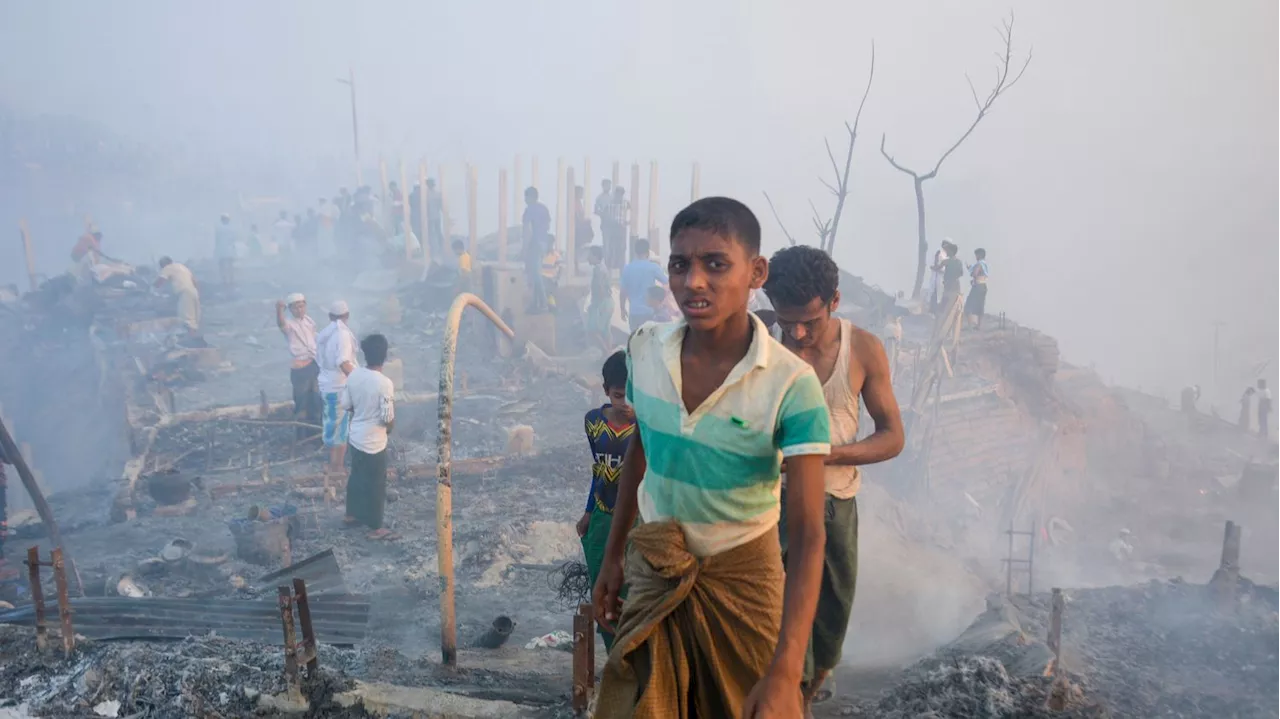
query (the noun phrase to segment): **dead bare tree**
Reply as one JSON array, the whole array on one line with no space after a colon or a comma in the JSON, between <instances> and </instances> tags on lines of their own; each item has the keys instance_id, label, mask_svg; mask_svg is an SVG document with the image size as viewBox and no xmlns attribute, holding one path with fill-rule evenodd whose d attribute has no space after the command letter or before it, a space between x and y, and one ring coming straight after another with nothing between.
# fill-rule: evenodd
<instances>
[{"instance_id":1,"label":"dead bare tree","mask_svg":"<svg viewBox=\"0 0 1280 719\"><path fill-rule=\"evenodd\" d=\"M794 238L785 227L785 226L777 212L773 203L767 192L763 192L764 196L768 204L775 219L778 223L784 235L788 241L790 246L794 246L797 244Z\"/></svg>"},{"instance_id":2,"label":"dead bare tree","mask_svg":"<svg viewBox=\"0 0 1280 719\"><path fill-rule=\"evenodd\" d=\"M812 213L812 221L819 240L819 247L828 253L832 253L839 224L849 193L849 183L852 159L862 112L870 92L875 70L875 49L873 43L868 79L853 123L844 122L848 136L848 142L845 161L842 170L828 140L824 137L824 142L834 175L834 184L822 178L818 179L831 193L837 200L832 216L823 219L813 202L809 202ZM794 246L796 242L783 225L775 209L774 216L790 243ZM768 203L773 210L771 199Z\"/></svg>"},{"instance_id":3,"label":"dead bare tree","mask_svg":"<svg viewBox=\"0 0 1280 719\"><path fill-rule=\"evenodd\" d=\"M964 132L939 158L930 171L922 173L907 167L897 161L885 149L886 138L883 134L880 149L881 154L895 169L908 175L913 179L917 210L918 248L917 270L912 295L912 299L918 299L921 294L928 253L926 230L923 184L936 176L942 164L973 132L982 119L989 114L996 99L1018 82L1027 68L1032 58L1032 52L1028 50L1026 58L1018 72L1011 75L1012 47L1014 16L1012 12L997 31L1004 46L1003 52L996 52L997 62L995 84L984 100L980 99L972 80L966 76L977 111L975 118Z\"/></svg>"}]
</instances>

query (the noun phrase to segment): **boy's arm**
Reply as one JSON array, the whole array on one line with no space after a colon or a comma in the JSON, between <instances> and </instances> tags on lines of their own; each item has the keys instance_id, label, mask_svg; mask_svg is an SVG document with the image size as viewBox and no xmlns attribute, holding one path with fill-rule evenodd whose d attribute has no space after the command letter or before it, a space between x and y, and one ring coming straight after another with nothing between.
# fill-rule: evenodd
<instances>
[{"instance_id":1,"label":"boy's arm","mask_svg":"<svg viewBox=\"0 0 1280 719\"><path fill-rule=\"evenodd\" d=\"M388 385L387 389L380 398L380 420L389 434L393 431L395 421L394 400L394 389L388 381Z\"/></svg>"},{"instance_id":2,"label":"boy's arm","mask_svg":"<svg viewBox=\"0 0 1280 719\"><path fill-rule=\"evenodd\" d=\"M881 341L869 333L855 329L856 334L853 340L855 353L865 372L861 394L875 427L873 434L845 445L833 446L830 455L825 458L825 464L851 466L877 463L896 457L904 447L904 431L899 407L892 389L889 362ZM851 372L857 367L851 366Z\"/></svg>"},{"instance_id":3,"label":"boy's arm","mask_svg":"<svg viewBox=\"0 0 1280 719\"><path fill-rule=\"evenodd\" d=\"M804 660L811 633L823 571L823 555L825 543L824 508L825 493L822 455L802 455L789 458L786 492L787 556L782 626L774 656L767 675L795 684L801 681L804 668Z\"/></svg>"}]
</instances>

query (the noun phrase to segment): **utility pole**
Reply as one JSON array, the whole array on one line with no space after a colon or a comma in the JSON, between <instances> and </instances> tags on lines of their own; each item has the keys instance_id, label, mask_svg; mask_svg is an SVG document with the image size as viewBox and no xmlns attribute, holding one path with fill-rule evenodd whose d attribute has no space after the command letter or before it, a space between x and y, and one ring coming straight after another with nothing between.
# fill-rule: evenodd
<instances>
[{"instance_id":1,"label":"utility pole","mask_svg":"<svg viewBox=\"0 0 1280 719\"><path fill-rule=\"evenodd\" d=\"M358 126L356 96L356 89L354 78L353 69L349 68L349 74L347 79L337 78L338 82L348 85L350 90L350 97L352 120L353 143L355 159L356 169L357 186L363 186L358 135Z\"/></svg>"}]
</instances>

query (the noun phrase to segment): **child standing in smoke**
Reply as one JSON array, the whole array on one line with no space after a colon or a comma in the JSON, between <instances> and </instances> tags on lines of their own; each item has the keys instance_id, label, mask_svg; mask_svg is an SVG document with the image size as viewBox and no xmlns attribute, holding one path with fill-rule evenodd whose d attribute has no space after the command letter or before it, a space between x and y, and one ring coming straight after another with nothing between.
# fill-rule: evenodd
<instances>
[{"instance_id":1,"label":"child standing in smoke","mask_svg":"<svg viewBox=\"0 0 1280 719\"><path fill-rule=\"evenodd\" d=\"M635 431L635 413L626 400L627 369L625 352L617 351L606 360L602 369L604 391L609 402L586 413L584 420L585 431L592 456L592 480L585 511L576 528L583 546L589 580L593 586L598 577L612 523L614 506L617 496L617 484L624 455ZM601 627L600 631L607 650L612 646L613 635Z\"/></svg>"}]
</instances>

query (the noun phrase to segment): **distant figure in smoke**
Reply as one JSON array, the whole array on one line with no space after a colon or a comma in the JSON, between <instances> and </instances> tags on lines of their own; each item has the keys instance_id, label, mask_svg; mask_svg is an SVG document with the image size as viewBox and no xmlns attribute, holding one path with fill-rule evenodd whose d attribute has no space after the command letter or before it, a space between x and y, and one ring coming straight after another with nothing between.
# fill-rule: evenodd
<instances>
[{"instance_id":1,"label":"distant figure in smoke","mask_svg":"<svg viewBox=\"0 0 1280 719\"><path fill-rule=\"evenodd\" d=\"M935 253L933 261L930 267L930 284L927 292L930 311L936 314L942 298L943 288L943 263L951 256L946 252L950 240L944 240L940 247Z\"/></svg>"},{"instance_id":2,"label":"distant figure in smoke","mask_svg":"<svg viewBox=\"0 0 1280 719\"><path fill-rule=\"evenodd\" d=\"M1258 379L1257 384L1258 404L1257 408L1259 436L1265 439L1269 437L1269 416L1273 410L1273 406L1272 393L1268 387L1265 379Z\"/></svg>"},{"instance_id":3,"label":"distant figure in smoke","mask_svg":"<svg viewBox=\"0 0 1280 719\"><path fill-rule=\"evenodd\" d=\"M223 214L215 231L215 256L218 260L220 277L222 284L229 287L234 284L234 266L236 255L237 234L231 226L231 220L229 215Z\"/></svg>"},{"instance_id":4,"label":"distant figure in smoke","mask_svg":"<svg viewBox=\"0 0 1280 719\"><path fill-rule=\"evenodd\" d=\"M1180 402L1180 407L1182 412L1192 413L1196 412L1196 406L1202 392L1197 384L1192 386L1184 387L1181 393Z\"/></svg>"},{"instance_id":5,"label":"distant figure in smoke","mask_svg":"<svg viewBox=\"0 0 1280 719\"><path fill-rule=\"evenodd\" d=\"M277 325L286 339L292 359L290 374L294 406L294 419L322 427L321 402L318 380L320 371L316 359L317 348L315 323L307 314L306 298L300 293L294 293L276 304L276 315ZM299 426L297 434L300 440L313 430ZM288 315L284 312L287 306Z\"/></svg>"},{"instance_id":6,"label":"distant figure in smoke","mask_svg":"<svg viewBox=\"0 0 1280 719\"><path fill-rule=\"evenodd\" d=\"M1247 433L1251 431L1251 420L1250 415L1251 406L1256 390L1251 386L1246 388L1240 399L1240 409L1238 419L1238 425L1240 429Z\"/></svg>"},{"instance_id":7,"label":"distant figure in smoke","mask_svg":"<svg viewBox=\"0 0 1280 719\"><path fill-rule=\"evenodd\" d=\"M388 436L394 425L394 387L392 381L381 372L388 353L388 341L382 334L371 334L360 342L367 366L352 371L342 391L340 406L342 413L351 415L350 428L351 467L346 493L346 515L344 521L347 525L362 524L375 531L368 535L369 539L392 540L400 538L383 526L386 497Z\"/></svg>"},{"instance_id":8,"label":"distant figure in smoke","mask_svg":"<svg viewBox=\"0 0 1280 719\"><path fill-rule=\"evenodd\" d=\"M979 248L974 251L975 261L969 268L971 288L965 303L965 313L975 328L980 329L985 311L985 302L987 294L987 284L989 277L989 267L986 261L986 252L984 248Z\"/></svg>"},{"instance_id":9,"label":"distant figure in smoke","mask_svg":"<svg viewBox=\"0 0 1280 719\"><path fill-rule=\"evenodd\" d=\"M630 210L630 204L625 194L625 188L616 185L613 189L613 197L606 207L606 211L601 223L606 265L611 269L621 269L626 262L627 239Z\"/></svg>"},{"instance_id":10,"label":"distant figure in smoke","mask_svg":"<svg viewBox=\"0 0 1280 719\"><path fill-rule=\"evenodd\" d=\"M602 227L609 210L609 206L612 201L612 181L604 178L601 182L601 192L594 200L593 214L601 218Z\"/></svg>"},{"instance_id":11,"label":"distant figure in smoke","mask_svg":"<svg viewBox=\"0 0 1280 719\"><path fill-rule=\"evenodd\" d=\"M316 230L316 246L313 250L322 258L332 257L336 252L335 236L340 216L340 198L335 198L332 204L328 203L325 198L320 198L318 202L318 208L317 212L318 222Z\"/></svg>"},{"instance_id":12,"label":"distant figure in smoke","mask_svg":"<svg viewBox=\"0 0 1280 719\"><path fill-rule=\"evenodd\" d=\"M542 264L550 241L551 216L546 206L540 202L538 190L529 186L525 191L526 206L522 219L522 253L526 269L526 280L529 285L531 295L529 309L533 314L547 311L549 307L542 272Z\"/></svg>"},{"instance_id":13,"label":"distant figure in smoke","mask_svg":"<svg viewBox=\"0 0 1280 719\"><path fill-rule=\"evenodd\" d=\"M443 194L438 190L434 179L427 179L427 233L430 250L433 257L440 258L443 252L444 242L443 217Z\"/></svg>"},{"instance_id":14,"label":"distant figure in smoke","mask_svg":"<svg viewBox=\"0 0 1280 719\"><path fill-rule=\"evenodd\" d=\"M340 473L344 462L349 430L349 416L339 409L340 395L356 365L356 343L354 335L347 325L349 310L346 302L340 300L333 303L329 309L330 323L318 335L316 341L316 352L319 369L318 384L322 399L322 436L324 445L330 448L329 474Z\"/></svg>"},{"instance_id":15,"label":"distant figure in smoke","mask_svg":"<svg viewBox=\"0 0 1280 719\"><path fill-rule=\"evenodd\" d=\"M182 320L189 336L198 337L201 314L201 308L198 290L193 274L185 265L173 261L167 256L163 256L158 263L160 271L154 285L159 287L167 283L177 299L176 315Z\"/></svg>"},{"instance_id":16,"label":"distant figure in smoke","mask_svg":"<svg viewBox=\"0 0 1280 719\"><path fill-rule=\"evenodd\" d=\"M277 219L272 226L272 238L278 252L285 253L292 251L293 247L294 233L299 225L288 217L287 211L281 210Z\"/></svg>"},{"instance_id":17,"label":"distant figure in smoke","mask_svg":"<svg viewBox=\"0 0 1280 719\"><path fill-rule=\"evenodd\" d=\"M653 313L648 301L648 292L650 287L658 286L667 287L670 281L665 270L650 257L650 245L646 239L640 238L634 241L633 259L625 266L620 274L620 316L629 322L630 330L633 332L646 322L653 320Z\"/></svg>"},{"instance_id":18,"label":"distant figure in smoke","mask_svg":"<svg viewBox=\"0 0 1280 719\"><path fill-rule=\"evenodd\" d=\"M388 184L388 189L391 211L392 213L391 224L395 232L399 232L402 229L403 223L404 198L401 190L396 182L393 181Z\"/></svg>"},{"instance_id":19,"label":"distant figure in smoke","mask_svg":"<svg viewBox=\"0 0 1280 719\"><path fill-rule=\"evenodd\" d=\"M614 347L612 339L612 320L615 308L611 277L604 263L603 248L599 245L593 245L587 248L587 259L591 267L590 296L586 320L586 328L589 343L597 345L607 352Z\"/></svg>"},{"instance_id":20,"label":"distant figure in smoke","mask_svg":"<svg viewBox=\"0 0 1280 719\"><path fill-rule=\"evenodd\" d=\"M584 418L585 431L592 457L591 483L584 514L575 526L583 547L590 585L594 588L604 557L604 553L611 528L623 458L636 428L634 411L626 400L627 371L626 352L620 350L608 357L602 368L603 388L608 402L598 408L588 411ZM611 648L614 635L600 627L599 631L604 641L607 651Z\"/></svg>"},{"instance_id":21,"label":"distant figure in smoke","mask_svg":"<svg viewBox=\"0 0 1280 719\"><path fill-rule=\"evenodd\" d=\"M576 274L583 255L587 247L591 245L595 235L590 217L585 210L585 189L581 186L575 186L574 215L574 241L575 247L573 251L574 267L574 273Z\"/></svg>"},{"instance_id":22,"label":"distant figure in smoke","mask_svg":"<svg viewBox=\"0 0 1280 719\"><path fill-rule=\"evenodd\" d=\"M961 280L965 271L963 262L958 258L959 247L947 240L943 245L945 256L941 263L942 273L942 294L939 301L938 309L940 321L944 319L958 303L961 293ZM957 317L957 323L963 318Z\"/></svg>"}]
</instances>

